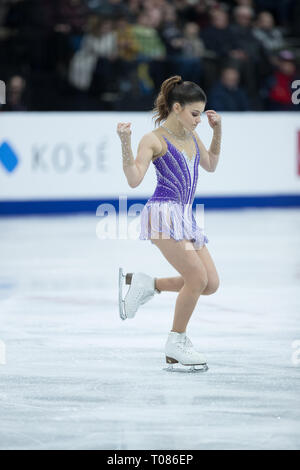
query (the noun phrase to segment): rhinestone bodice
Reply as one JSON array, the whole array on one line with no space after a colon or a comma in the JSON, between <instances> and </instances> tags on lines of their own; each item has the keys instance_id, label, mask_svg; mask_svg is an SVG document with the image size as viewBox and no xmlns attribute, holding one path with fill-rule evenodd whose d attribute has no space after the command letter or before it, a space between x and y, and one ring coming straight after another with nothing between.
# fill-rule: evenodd
<instances>
[{"instance_id":1,"label":"rhinestone bodice","mask_svg":"<svg viewBox=\"0 0 300 470\"><path fill-rule=\"evenodd\" d=\"M171 143L167 137L163 135L167 145L167 152L153 161L156 170L157 184L154 194L147 202L162 201L169 201L169 200L183 204L191 204L194 198L198 177L198 169L200 158L200 151L196 140L194 136L193 137L196 149L196 153L191 160L184 150L180 151Z\"/></svg>"}]
</instances>

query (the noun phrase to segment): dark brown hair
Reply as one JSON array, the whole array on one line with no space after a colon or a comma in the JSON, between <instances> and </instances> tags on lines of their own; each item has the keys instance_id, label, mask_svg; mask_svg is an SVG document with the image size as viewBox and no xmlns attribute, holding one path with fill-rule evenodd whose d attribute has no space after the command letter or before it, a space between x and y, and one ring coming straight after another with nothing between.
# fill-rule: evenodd
<instances>
[{"instance_id":1,"label":"dark brown hair","mask_svg":"<svg viewBox=\"0 0 300 470\"><path fill-rule=\"evenodd\" d=\"M183 81L181 76L176 75L167 79L162 83L160 91L155 101L153 110L154 114L153 119L155 118L155 126L163 120L166 120L172 109L172 105L176 102L179 102L183 107L188 104L198 101L206 103L207 99L206 95L202 89L196 83L188 81Z\"/></svg>"}]
</instances>

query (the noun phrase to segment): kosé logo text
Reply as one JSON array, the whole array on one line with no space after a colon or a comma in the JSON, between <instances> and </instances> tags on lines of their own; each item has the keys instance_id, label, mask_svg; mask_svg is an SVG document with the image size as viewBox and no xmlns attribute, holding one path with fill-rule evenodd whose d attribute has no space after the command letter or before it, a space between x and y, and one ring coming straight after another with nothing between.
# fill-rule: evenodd
<instances>
[{"instance_id":1,"label":"kos\u00e9 logo text","mask_svg":"<svg viewBox=\"0 0 300 470\"><path fill-rule=\"evenodd\" d=\"M79 173L86 173L90 171L106 172L106 150L107 144L105 140L95 145L85 142L80 143L76 146L72 146L65 142L59 142L55 145L41 144L34 144L32 147L32 157L31 162L32 170L36 172L41 172L48 173L52 172L56 173L65 174L69 171L76 171Z\"/></svg>"}]
</instances>

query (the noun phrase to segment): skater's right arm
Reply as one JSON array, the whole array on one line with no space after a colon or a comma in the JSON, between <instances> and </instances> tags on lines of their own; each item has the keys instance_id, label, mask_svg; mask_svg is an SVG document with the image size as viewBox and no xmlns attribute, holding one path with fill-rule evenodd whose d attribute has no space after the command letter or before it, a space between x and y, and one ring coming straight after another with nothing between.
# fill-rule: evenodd
<instances>
[{"instance_id":1,"label":"skater's right arm","mask_svg":"<svg viewBox=\"0 0 300 470\"><path fill-rule=\"evenodd\" d=\"M118 123L117 132L121 140L123 164L123 170L126 176L129 186L133 188L137 187L142 181L146 173L154 154L154 137L152 133L145 134L139 142L137 154L137 158L135 160L132 152L131 141L131 131L130 127L131 123Z\"/></svg>"}]
</instances>

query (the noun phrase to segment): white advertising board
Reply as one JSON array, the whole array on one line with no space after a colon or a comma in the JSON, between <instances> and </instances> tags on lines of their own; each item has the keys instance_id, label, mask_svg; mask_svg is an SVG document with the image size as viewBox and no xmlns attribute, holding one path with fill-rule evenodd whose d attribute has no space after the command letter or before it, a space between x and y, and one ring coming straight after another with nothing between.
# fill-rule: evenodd
<instances>
[{"instance_id":1,"label":"white advertising board","mask_svg":"<svg viewBox=\"0 0 300 470\"><path fill-rule=\"evenodd\" d=\"M18 201L64 199L90 199L117 198L121 194L126 194L130 198L149 198L155 190L156 181L154 165L150 165L149 169L142 182L137 188L130 188L122 169L121 145L116 130L118 122L132 122L132 149L135 157L139 141L144 134L155 128L151 112L108 112L82 113L1 113L0 118L0 201ZM241 196L245 195L300 194L299 156L300 128L299 113L222 113L223 127L222 151L216 171L211 174L200 168L196 197L213 196ZM213 134L205 116L197 128L197 133L208 148Z\"/></svg>"}]
</instances>

